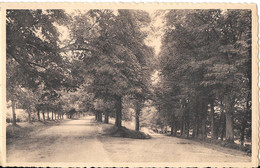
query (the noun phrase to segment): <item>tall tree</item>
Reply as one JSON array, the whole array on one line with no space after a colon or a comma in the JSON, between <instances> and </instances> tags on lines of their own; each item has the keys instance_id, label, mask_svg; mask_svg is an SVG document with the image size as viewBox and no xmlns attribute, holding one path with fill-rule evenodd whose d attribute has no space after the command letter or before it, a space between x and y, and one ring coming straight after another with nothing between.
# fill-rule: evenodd
<instances>
[{"instance_id":1,"label":"tall tree","mask_svg":"<svg viewBox=\"0 0 260 168\"><path fill-rule=\"evenodd\" d=\"M75 17L75 21L81 20L82 18L86 18L87 22L82 23L84 27L76 27L71 34L76 38L75 43L71 46L80 59L85 63L84 72L88 78L89 86L89 91L95 94L95 97L105 99L105 101L115 101L116 115L116 126L121 127L122 111L122 98L126 95L133 94L144 89L141 77L143 76L144 70L149 57L152 53L152 50L144 44L144 39L146 35L141 29L149 23L149 17L147 13L141 11L121 10L90 10L80 17Z\"/></svg>"},{"instance_id":2,"label":"tall tree","mask_svg":"<svg viewBox=\"0 0 260 168\"><path fill-rule=\"evenodd\" d=\"M161 56L160 69L163 82L162 88L167 91L163 95L169 102L174 96L181 102L186 102L189 104L183 103L176 109L175 113L181 112L180 122L184 120L186 124L179 127L189 128L190 117L194 117L196 121L201 121L199 126L197 122L193 123L193 131L195 136L201 134L202 138L206 137L206 121L209 108L211 108L211 128L212 136L214 137L215 124L213 110L218 106L225 115L225 130L226 140L234 142L234 117L235 107L240 105L247 97L250 103L251 96L242 93L250 95L251 87L251 73L249 70L251 66L251 14L249 10L170 10L166 16L167 26L163 40L160 56ZM173 92L173 95L166 97L167 93L177 87L179 92ZM223 106L217 105L222 101Z\"/></svg>"},{"instance_id":3,"label":"tall tree","mask_svg":"<svg viewBox=\"0 0 260 168\"><path fill-rule=\"evenodd\" d=\"M54 24L62 24L67 20L67 16L63 10L8 10L6 15L7 19L6 23L7 23L6 29L7 35L7 46L6 50L7 56L7 100L11 100L14 108L17 100L16 98L20 88L25 88L33 92L37 92L38 86L43 85L45 90L61 89L61 87L77 87L76 79L74 79L70 72L71 67L68 63L68 59L62 56L60 52L59 39L59 32ZM13 107L14 118L13 120L15 123L15 111Z\"/></svg>"}]
</instances>

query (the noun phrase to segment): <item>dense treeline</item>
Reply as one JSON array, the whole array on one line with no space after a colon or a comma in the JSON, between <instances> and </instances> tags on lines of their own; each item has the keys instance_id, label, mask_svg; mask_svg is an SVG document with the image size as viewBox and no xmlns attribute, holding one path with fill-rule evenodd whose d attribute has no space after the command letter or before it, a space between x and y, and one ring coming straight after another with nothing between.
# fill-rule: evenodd
<instances>
[{"instance_id":1,"label":"dense treeline","mask_svg":"<svg viewBox=\"0 0 260 168\"><path fill-rule=\"evenodd\" d=\"M245 138L250 141L251 137L251 37L251 11L247 10L171 10L166 15L166 21L167 27L163 38L160 56L160 74L161 80L157 85L155 91L157 98L156 104L160 115L165 125L170 125L172 130L171 134L176 135L179 129L180 135L186 137L198 137L204 139L209 136L213 139L224 139L230 142L234 142L234 138L239 137L242 145L244 144Z\"/></svg>"}]
</instances>

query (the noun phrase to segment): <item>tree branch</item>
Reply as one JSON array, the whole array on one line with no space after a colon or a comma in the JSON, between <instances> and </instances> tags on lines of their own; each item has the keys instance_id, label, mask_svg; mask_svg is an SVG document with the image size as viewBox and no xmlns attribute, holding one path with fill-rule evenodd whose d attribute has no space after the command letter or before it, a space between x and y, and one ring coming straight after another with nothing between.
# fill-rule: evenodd
<instances>
[{"instance_id":1,"label":"tree branch","mask_svg":"<svg viewBox=\"0 0 260 168\"><path fill-rule=\"evenodd\" d=\"M29 62L26 63L30 64L43 68L46 70L47 70L47 68L39 64L32 62L27 61Z\"/></svg>"}]
</instances>

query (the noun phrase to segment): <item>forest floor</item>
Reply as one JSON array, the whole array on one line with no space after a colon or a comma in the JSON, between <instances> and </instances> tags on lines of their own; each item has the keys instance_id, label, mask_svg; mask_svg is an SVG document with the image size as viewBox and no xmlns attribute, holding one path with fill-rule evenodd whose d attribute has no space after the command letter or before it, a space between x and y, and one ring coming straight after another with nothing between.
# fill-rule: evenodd
<instances>
[{"instance_id":1,"label":"forest floor","mask_svg":"<svg viewBox=\"0 0 260 168\"><path fill-rule=\"evenodd\" d=\"M235 150L216 146L210 146L206 143L202 143L186 139L171 137L159 134L152 134L150 139L138 139L115 137L105 134L105 130L113 127L113 124L108 124L98 123L94 121L94 117L90 116L86 118L78 120L65 120L58 122L53 122L52 124L33 127L36 130L31 130L31 133L26 133L26 136L18 136L20 137L10 136L7 140L7 163L20 162L247 162L251 161L251 157L247 156L245 152ZM8 127L7 132L12 130Z\"/></svg>"}]
</instances>

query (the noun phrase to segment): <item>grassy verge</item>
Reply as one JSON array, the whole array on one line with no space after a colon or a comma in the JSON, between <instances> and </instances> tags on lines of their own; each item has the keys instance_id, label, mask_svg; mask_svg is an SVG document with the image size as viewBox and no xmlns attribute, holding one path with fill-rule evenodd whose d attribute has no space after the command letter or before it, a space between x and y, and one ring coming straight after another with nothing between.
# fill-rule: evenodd
<instances>
[{"instance_id":1,"label":"grassy verge","mask_svg":"<svg viewBox=\"0 0 260 168\"><path fill-rule=\"evenodd\" d=\"M135 139L150 139L151 137L151 136L140 131L131 130L126 128L127 127L122 127L119 129L115 126L105 126L104 128L103 126L103 130L104 134L102 135L106 135L116 137L130 138Z\"/></svg>"},{"instance_id":2,"label":"grassy verge","mask_svg":"<svg viewBox=\"0 0 260 168\"><path fill-rule=\"evenodd\" d=\"M233 149L239 150L248 153L246 154L251 156L251 145L243 146L240 145L235 143L231 143L226 141L224 141L213 139L207 138L204 140L202 141L210 144L212 144L217 145L228 148ZM197 141L199 141L199 139L194 139Z\"/></svg>"},{"instance_id":3,"label":"grassy verge","mask_svg":"<svg viewBox=\"0 0 260 168\"><path fill-rule=\"evenodd\" d=\"M63 121L61 120L55 120L57 121L53 121L37 122L28 123L26 122L18 123L15 125L10 124L6 126L6 140L7 144L10 144L17 140L21 139L22 138L28 137L36 133L54 125L56 125L61 124L59 123Z\"/></svg>"},{"instance_id":4,"label":"grassy verge","mask_svg":"<svg viewBox=\"0 0 260 168\"><path fill-rule=\"evenodd\" d=\"M211 146L213 145L215 146L219 146L231 149L239 150L245 152L246 152L247 155L251 156L251 145L243 146L240 145L235 143L231 143L226 141L224 141L213 139L208 138L204 139L198 138L189 138L178 136L173 136L175 137L184 139L188 139L193 140L200 143L207 144ZM172 135L167 135L170 136Z\"/></svg>"}]
</instances>

